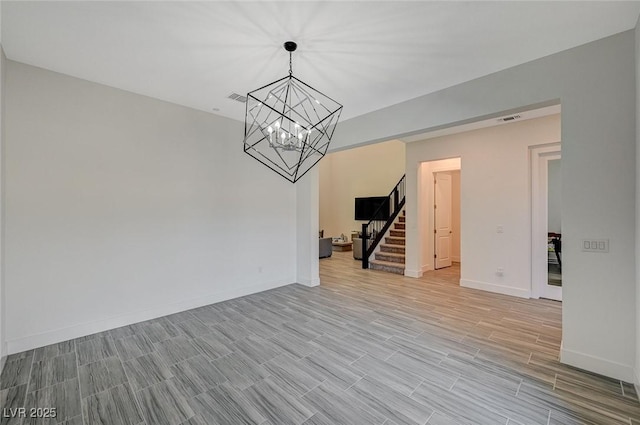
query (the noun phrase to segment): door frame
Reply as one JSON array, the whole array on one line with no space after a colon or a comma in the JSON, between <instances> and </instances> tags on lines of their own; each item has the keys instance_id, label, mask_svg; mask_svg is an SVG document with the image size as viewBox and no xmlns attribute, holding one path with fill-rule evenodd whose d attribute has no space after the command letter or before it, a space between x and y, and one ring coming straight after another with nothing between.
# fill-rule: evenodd
<instances>
[{"instance_id":1,"label":"door frame","mask_svg":"<svg viewBox=\"0 0 640 425\"><path fill-rule=\"evenodd\" d=\"M435 270L435 264L433 256L434 252L434 238L433 234L434 224L434 217L433 210L434 196L433 189L434 173L452 171L460 171L460 179L461 193L464 182L464 173L462 167L462 156L454 156L452 157L438 158L420 162L418 166L417 179L417 209L418 213L417 220L417 232L420 241L417 253L420 264L417 275L410 274L413 277L421 277L424 272ZM464 266L461 261L461 273Z\"/></svg>"},{"instance_id":2,"label":"door frame","mask_svg":"<svg viewBox=\"0 0 640 425\"><path fill-rule=\"evenodd\" d=\"M530 147L531 170L530 168L531 183L531 298L548 298L562 301L562 288L548 285L548 239L547 235L548 231L548 164L549 160L561 159L561 144L559 142L550 144Z\"/></svg>"}]
</instances>

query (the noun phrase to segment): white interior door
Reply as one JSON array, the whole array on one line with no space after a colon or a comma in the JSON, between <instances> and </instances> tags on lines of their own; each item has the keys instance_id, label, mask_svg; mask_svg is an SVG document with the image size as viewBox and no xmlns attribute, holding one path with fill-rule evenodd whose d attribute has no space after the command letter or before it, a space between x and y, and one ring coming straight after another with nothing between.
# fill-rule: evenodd
<instances>
[{"instance_id":1,"label":"white interior door","mask_svg":"<svg viewBox=\"0 0 640 425\"><path fill-rule=\"evenodd\" d=\"M441 172L434 175L434 204L435 246L435 269L438 269L451 266L452 262L451 252L452 248L452 176L448 173Z\"/></svg>"}]
</instances>

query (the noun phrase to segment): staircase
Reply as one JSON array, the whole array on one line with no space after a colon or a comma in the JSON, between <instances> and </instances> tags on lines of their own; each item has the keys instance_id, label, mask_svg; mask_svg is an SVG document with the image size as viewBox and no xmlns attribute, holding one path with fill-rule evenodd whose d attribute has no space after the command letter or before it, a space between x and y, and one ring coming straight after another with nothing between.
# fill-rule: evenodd
<instances>
[{"instance_id":1,"label":"staircase","mask_svg":"<svg viewBox=\"0 0 640 425\"><path fill-rule=\"evenodd\" d=\"M391 230L389 236L385 237L385 243L380 243L380 251L375 253L375 259L369 261L369 268L397 274L404 275L405 265L405 211L403 210L398 216L394 222Z\"/></svg>"}]
</instances>

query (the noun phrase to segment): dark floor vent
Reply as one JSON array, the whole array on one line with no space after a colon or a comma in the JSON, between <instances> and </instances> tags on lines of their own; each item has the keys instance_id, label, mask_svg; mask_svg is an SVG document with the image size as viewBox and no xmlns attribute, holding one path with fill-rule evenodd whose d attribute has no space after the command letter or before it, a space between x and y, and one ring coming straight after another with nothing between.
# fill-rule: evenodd
<instances>
[{"instance_id":1,"label":"dark floor vent","mask_svg":"<svg viewBox=\"0 0 640 425\"><path fill-rule=\"evenodd\" d=\"M503 117L498 119L499 122L509 122L521 118L521 116L519 115L510 115L512 116Z\"/></svg>"},{"instance_id":2,"label":"dark floor vent","mask_svg":"<svg viewBox=\"0 0 640 425\"><path fill-rule=\"evenodd\" d=\"M244 103L247 101L247 97L245 96L240 95L234 92L229 95L228 98L239 102Z\"/></svg>"}]
</instances>

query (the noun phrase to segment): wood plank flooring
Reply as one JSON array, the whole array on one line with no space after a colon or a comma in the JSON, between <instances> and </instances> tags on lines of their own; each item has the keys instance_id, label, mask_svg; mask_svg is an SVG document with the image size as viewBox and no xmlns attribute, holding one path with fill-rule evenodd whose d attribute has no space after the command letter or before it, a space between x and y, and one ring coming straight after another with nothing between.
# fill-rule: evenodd
<instances>
[{"instance_id":1,"label":"wood plank flooring","mask_svg":"<svg viewBox=\"0 0 640 425\"><path fill-rule=\"evenodd\" d=\"M633 385L564 366L557 361L561 334L561 303L543 300L525 300L458 287L459 270L456 266L414 279L361 268L349 252L334 252L332 257L320 261L321 286L315 288L293 285L9 356L0 380L0 424L132 425L287 424L323 425L332 424L528 425L529 424L640 424L640 406ZM57 418L49 420L11 417L9 408L56 408Z\"/></svg>"}]
</instances>

